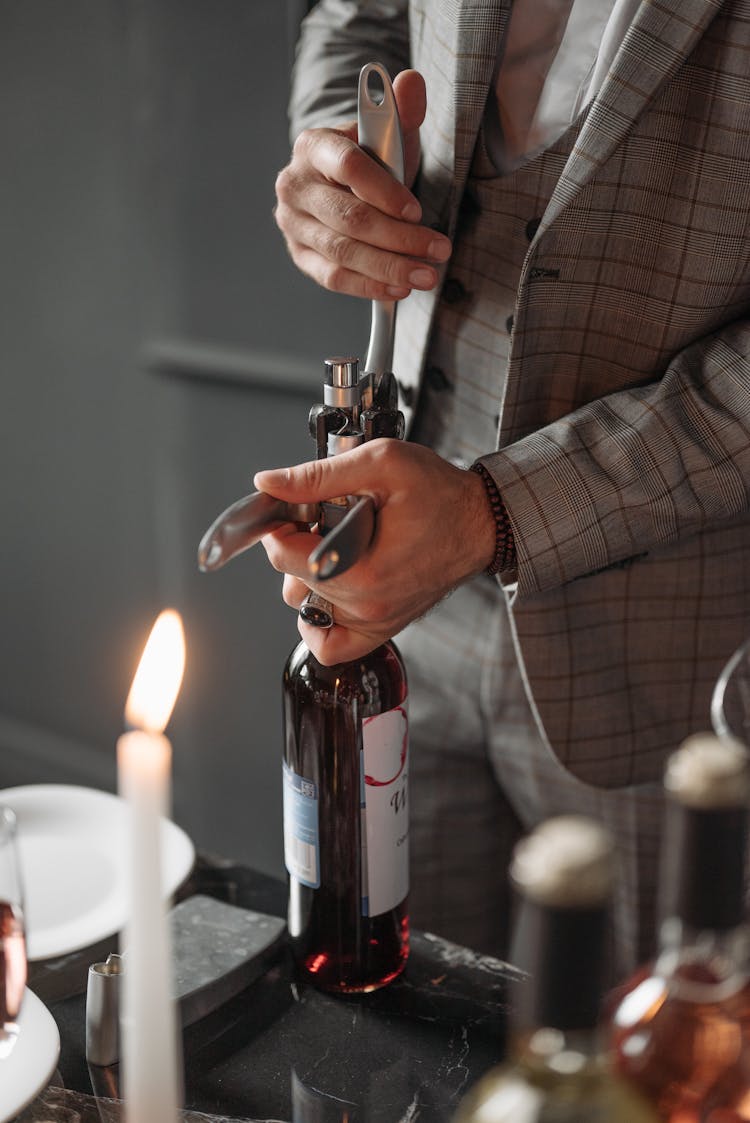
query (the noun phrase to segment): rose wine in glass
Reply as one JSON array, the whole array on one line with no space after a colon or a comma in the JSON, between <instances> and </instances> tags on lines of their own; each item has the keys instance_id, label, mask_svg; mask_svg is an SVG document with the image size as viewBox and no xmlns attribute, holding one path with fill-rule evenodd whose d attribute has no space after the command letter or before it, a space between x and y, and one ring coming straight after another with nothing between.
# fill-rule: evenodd
<instances>
[{"instance_id":1,"label":"rose wine in glass","mask_svg":"<svg viewBox=\"0 0 750 1123\"><path fill-rule=\"evenodd\" d=\"M17 849L17 828L15 814L8 807L0 807L0 1057L9 1053L18 1034L17 1020L21 1009L27 974L26 946L20 872Z\"/></svg>"}]
</instances>

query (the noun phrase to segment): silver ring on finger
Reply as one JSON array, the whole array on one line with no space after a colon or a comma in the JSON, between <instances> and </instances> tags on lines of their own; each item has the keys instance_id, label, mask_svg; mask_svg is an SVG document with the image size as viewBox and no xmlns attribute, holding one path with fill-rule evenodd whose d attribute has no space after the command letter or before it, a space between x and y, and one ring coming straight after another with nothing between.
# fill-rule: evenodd
<instances>
[{"instance_id":1,"label":"silver ring on finger","mask_svg":"<svg viewBox=\"0 0 750 1123\"><path fill-rule=\"evenodd\" d=\"M299 615L305 622L316 627L326 629L330 628L334 622L334 605L328 600L316 592L310 591L304 599L299 609Z\"/></svg>"}]
</instances>

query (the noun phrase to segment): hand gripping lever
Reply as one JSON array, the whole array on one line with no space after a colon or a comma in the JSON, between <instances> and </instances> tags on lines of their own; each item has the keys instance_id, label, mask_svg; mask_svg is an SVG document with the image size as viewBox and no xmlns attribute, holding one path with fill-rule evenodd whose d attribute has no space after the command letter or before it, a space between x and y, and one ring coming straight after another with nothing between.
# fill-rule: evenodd
<instances>
[{"instance_id":1,"label":"hand gripping lever","mask_svg":"<svg viewBox=\"0 0 750 1123\"><path fill-rule=\"evenodd\" d=\"M371 543L375 528L375 505L369 496L346 496L311 504L291 504L258 491L235 502L217 518L200 541L198 552L200 570L214 572L270 532L289 522L318 528L323 537L308 559L308 573L320 583L346 571L363 555ZM325 361L324 402L310 410L310 430L317 443L318 458L334 455L378 436L403 437L403 417L398 410L396 384L391 370L396 304L392 301L373 301L371 331L364 372L360 378L357 359L336 358ZM388 73L380 63L369 63L361 69L358 91L358 140L362 147L404 182L404 148L396 103ZM300 616L319 627L330 627L333 621L332 605L318 594L310 593L300 609Z\"/></svg>"}]
</instances>

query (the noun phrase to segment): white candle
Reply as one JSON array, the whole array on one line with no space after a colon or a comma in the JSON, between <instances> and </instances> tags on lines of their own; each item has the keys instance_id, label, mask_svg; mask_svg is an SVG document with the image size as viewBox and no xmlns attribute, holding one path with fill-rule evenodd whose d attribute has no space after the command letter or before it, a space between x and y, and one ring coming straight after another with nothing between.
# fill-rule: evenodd
<instances>
[{"instance_id":1,"label":"white candle","mask_svg":"<svg viewBox=\"0 0 750 1123\"><path fill-rule=\"evenodd\" d=\"M179 615L167 611L158 618L145 649L126 704L126 721L137 728L118 738L117 751L119 793L128 803L130 814L127 851L128 918L124 932L123 950L127 951L123 979L122 1043L125 1113L127 1123L172 1123L177 1119L180 1087L177 1026L172 989L172 962L166 903L163 898L161 879L161 818L169 813L172 745L162 732L169 719L180 686L184 664L184 639Z\"/></svg>"}]
</instances>

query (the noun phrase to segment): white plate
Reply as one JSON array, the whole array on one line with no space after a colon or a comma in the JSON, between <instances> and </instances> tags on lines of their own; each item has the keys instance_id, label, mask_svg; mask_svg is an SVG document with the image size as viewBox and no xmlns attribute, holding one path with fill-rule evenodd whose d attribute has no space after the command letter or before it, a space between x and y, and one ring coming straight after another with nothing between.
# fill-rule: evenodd
<instances>
[{"instance_id":1,"label":"white plate","mask_svg":"<svg viewBox=\"0 0 750 1123\"><path fill-rule=\"evenodd\" d=\"M20 858L24 885L28 959L37 961L77 950L122 930L126 917L125 870L127 806L119 796L83 787L50 784L26 786L0 790L0 803L11 807L17 815ZM196 855L188 835L166 818L162 825L162 873L165 898L171 895L191 871Z\"/></svg>"},{"instance_id":2,"label":"white plate","mask_svg":"<svg viewBox=\"0 0 750 1123\"><path fill-rule=\"evenodd\" d=\"M51 1014L35 994L26 988L18 1022L19 1034L8 1056L0 1057L0 1123L12 1119L43 1090L48 1083L56 1067L60 1050L60 1039L57 1026Z\"/></svg>"}]
</instances>

